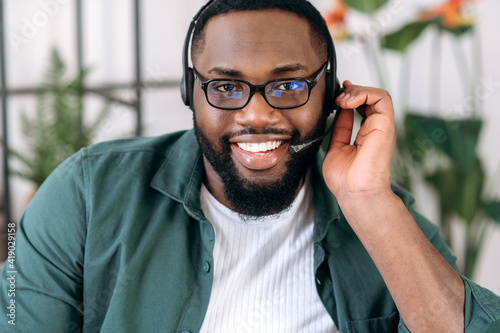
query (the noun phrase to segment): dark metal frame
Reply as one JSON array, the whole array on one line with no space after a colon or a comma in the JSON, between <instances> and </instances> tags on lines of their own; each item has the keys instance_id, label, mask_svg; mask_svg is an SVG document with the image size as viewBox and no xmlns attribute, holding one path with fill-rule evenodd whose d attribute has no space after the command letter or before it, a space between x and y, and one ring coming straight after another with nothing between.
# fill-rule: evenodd
<instances>
[{"instance_id":1,"label":"dark metal frame","mask_svg":"<svg viewBox=\"0 0 500 333\"><path fill-rule=\"evenodd\" d=\"M141 5L140 0L132 0L134 8L134 66L135 75L133 82L117 83L106 84L98 87L85 87L84 91L88 94L95 94L107 97L117 103L130 107L136 112L135 129L135 134L139 137L142 133L143 104L142 101L144 90L151 88L179 88L179 82L174 80L168 81L163 81L145 82L142 78L142 71L141 18ZM0 115L1 123L1 154L3 170L2 176L3 180L3 201L1 205L1 212L7 222L12 221L9 179L9 165L8 114L7 101L10 96L19 95L35 95L38 90L34 87L9 88L6 81L5 36L5 23L4 1L0 0L0 77L1 111ZM83 49L83 0L76 0L75 14L76 32L76 45L77 63L80 70L84 68ZM116 98L111 95L112 90L131 89L135 90L135 98L132 100L127 100ZM80 109L83 110L83 100L80 103ZM0 230L0 234L7 231Z\"/></svg>"}]
</instances>

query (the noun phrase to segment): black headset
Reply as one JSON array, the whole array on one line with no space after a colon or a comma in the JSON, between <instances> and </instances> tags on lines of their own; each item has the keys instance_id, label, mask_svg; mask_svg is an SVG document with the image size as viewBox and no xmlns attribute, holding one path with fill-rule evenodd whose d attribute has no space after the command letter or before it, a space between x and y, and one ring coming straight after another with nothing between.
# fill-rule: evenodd
<instances>
[{"instance_id":1,"label":"black headset","mask_svg":"<svg viewBox=\"0 0 500 333\"><path fill-rule=\"evenodd\" d=\"M194 78L193 69L189 67L189 48L193 32L199 17L215 0L210 0L199 10L192 20L185 39L183 51L183 76L181 82L181 96L184 104L193 110L193 96ZM326 74L326 84L324 105L324 109L329 111L331 114L336 109L335 100L337 96L341 93L341 89L339 81L336 76L336 55L333 41L330 35L327 39L327 47L330 65L330 69Z\"/></svg>"}]
</instances>

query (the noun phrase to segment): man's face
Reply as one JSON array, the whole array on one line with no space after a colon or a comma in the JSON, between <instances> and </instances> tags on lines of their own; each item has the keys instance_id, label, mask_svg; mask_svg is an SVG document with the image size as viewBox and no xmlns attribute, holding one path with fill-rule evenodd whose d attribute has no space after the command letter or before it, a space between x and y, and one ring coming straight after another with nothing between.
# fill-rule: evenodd
<instances>
[{"instance_id":1,"label":"man's face","mask_svg":"<svg viewBox=\"0 0 500 333\"><path fill-rule=\"evenodd\" d=\"M195 130L204 155L207 187L217 199L239 213L257 216L277 213L289 206L293 200L318 147L311 148L292 156L288 151L289 145L318 135L324 131L324 115L322 111L325 83L324 74L312 92L308 103L299 108L284 110L275 109L266 102L262 94L256 92L244 108L230 111L217 109L209 105L201 88L196 83L194 88ZM219 78L244 80L257 85L276 79L302 77L310 80L327 59L321 59L311 43L309 22L291 13L279 10L234 12L217 16L209 21L205 28L205 45L202 52L197 56L194 65L202 81Z\"/></svg>"}]
</instances>

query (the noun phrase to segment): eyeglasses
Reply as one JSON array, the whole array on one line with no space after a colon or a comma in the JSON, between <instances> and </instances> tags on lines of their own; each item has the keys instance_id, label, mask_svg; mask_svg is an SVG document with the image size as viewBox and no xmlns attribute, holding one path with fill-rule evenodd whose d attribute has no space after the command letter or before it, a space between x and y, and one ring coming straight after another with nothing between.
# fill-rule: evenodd
<instances>
[{"instance_id":1,"label":"eyeglasses","mask_svg":"<svg viewBox=\"0 0 500 333\"><path fill-rule=\"evenodd\" d=\"M304 78L291 78L272 80L260 85L254 85L246 81L241 80L219 79L213 79L204 82L200 80L198 72L194 71L195 80L205 93L207 101L212 107L224 110L235 110L243 108L247 105L255 92L261 92L269 105L277 109L290 109L299 107L304 105L308 102L311 92L325 71L328 62L325 62L319 70L314 74L315 78L311 81Z\"/></svg>"}]
</instances>

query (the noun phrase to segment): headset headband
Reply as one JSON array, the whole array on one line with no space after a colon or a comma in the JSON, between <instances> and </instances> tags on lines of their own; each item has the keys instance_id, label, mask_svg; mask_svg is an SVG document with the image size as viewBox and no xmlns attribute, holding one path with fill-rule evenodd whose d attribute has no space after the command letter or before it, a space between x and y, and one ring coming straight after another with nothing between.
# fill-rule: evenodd
<instances>
[{"instance_id":1,"label":"headset headband","mask_svg":"<svg viewBox=\"0 0 500 333\"><path fill-rule=\"evenodd\" d=\"M197 22L202 13L216 0L210 0L196 13L191 22L184 42L182 63L183 67L183 76L181 82L181 96L184 104L193 110L193 92L194 78L193 69L189 67L189 49L193 33ZM335 99L340 92L340 85L336 75L336 55L333 40L329 34L329 38L326 38L328 55L330 66L330 71L326 76L326 88L324 104L324 108L330 112L333 112L336 107L335 104Z\"/></svg>"}]
</instances>

